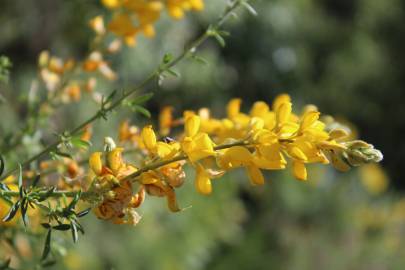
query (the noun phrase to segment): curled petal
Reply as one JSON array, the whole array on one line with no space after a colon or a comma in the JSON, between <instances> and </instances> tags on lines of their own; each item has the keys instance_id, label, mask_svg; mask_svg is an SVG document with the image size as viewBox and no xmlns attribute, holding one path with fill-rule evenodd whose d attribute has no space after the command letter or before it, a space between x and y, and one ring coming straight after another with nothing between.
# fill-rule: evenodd
<instances>
[{"instance_id":1,"label":"curled petal","mask_svg":"<svg viewBox=\"0 0 405 270\"><path fill-rule=\"evenodd\" d=\"M198 192L204 195L208 195L211 194L212 190L212 187L211 180L208 175L205 171L204 167L199 164L198 163L197 167L195 184Z\"/></svg>"},{"instance_id":2,"label":"curled petal","mask_svg":"<svg viewBox=\"0 0 405 270\"><path fill-rule=\"evenodd\" d=\"M102 171L102 164L101 157L102 153L100 152L96 152L92 154L89 159L89 165L91 170L97 175L101 175Z\"/></svg>"},{"instance_id":3,"label":"curled petal","mask_svg":"<svg viewBox=\"0 0 405 270\"><path fill-rule=\"evenodd\" d=\"M293 169L294 175L298 180L302 180L303 181L307 180L307 171L304 163L300 161L294 161L293 164Z\"/></svg>"},{"instance_id":4,"label":"curled petal","mask_svg":"<svg viewBox=\"0 0 405 270\"><path fill-rule=\"evenodd\" d=\"M277 118L279 125L282 125L286 123L289 119L291 115L292 109L292 104L291 102L287 102L282 104L281 105L276 112Z\"/></svg>"},{"instance_id":5,"label":"curled petal","mask_svg":"<svg viewBox=\"0 0 405 270\"><path fill-rule=\"evenodd\" d=\"M186 136L191 137L195 136L198 132L199 131L201 122L200 117L194 114L187 116L185 120L185 130Z\"/></svg>"},{"instance_id":6,"label":"curled petal","mask_svg":"<svg viewBox=\"0 0 405 270\"><path fill-rule=\"evenodd\" d=\"M303 151L299 148L295 146L293 146L288 149L288 154L294 159L302 161L306 161L307 159L307 157Z\"/></svg>"},{"instance_id":7,"label":"curled petal","mask_svg":"<svg viewBox=\"0 0 405 270\"><path fill-rule=\"evenodd\" d=\"M124 149L122 148L115 148L107 154L108 167L112 170L112 171L115 176L123 165L124 164L122 158L122 153Z\"/></svg>"},{"instance_id":8,"label":"curled petal","mask_svg":"<svg viewBox=\"0 0 405 270\"><path fill-rule=\"evenodd\" d=\"M306 113L305 114L301 121L301 130L304 130L312 126L319 118L320 113L316 111L310 111Z\"/></svg>"},{"instance_id":9,"label":"curled petal","mask_svg":"<svg viewBox=\"0 0 405 270\"><path fill-rule=\"evenodd\" d=\"M291 102L291 99L289 95L285 94L280 94L282 95L278 95L274 100L272 107L273 111L277 112L282 104L289 103Z\"/></svg>"},{"instance_id":10,"label":"curled petal","mask_svg":"<svg viewBox=\"0 0 405 270\"><path fill-rule=\"evenodd\" d=\"M149 125L144 127L141 133L141 137L145 146L147 149L149 151L153 153L154 153L156 149L157 141L155 133L151 125Z\"/></svg>"},{"instance_id":11,"label":"curled petal","mask_svg":"<svg viewBox=\"0 0 405 270\"><path fill-rule=\"evenodd\" d=\"M253 185L263 185L264 183L264 177L261 171L257 166L251 165L246 167L250 181Z\"/></svg>"},{"instance_id":12,"label":"curled petal","mask_svg":"<svg viewBox=\"0 0 405 270\"><path fill-rule=\"evenodd\" d=\"M259 102L255 102L250 112L250 115L253 117L260 117L262 118L266 116L266 115L269 111L269 107L266 103L262 101L257 101Z\"/></svg>"},{"instance_id":13,"label":"curled petal","mask_svg":"<svg viewBox=\"0 0 405 270\"><path fill-rule=\"evenodd\" d=\"M227 106L227 110L228 118L232 119L233 118L239 114L240 110L240 108L242 101L240 98L235 98L230 101Z\"/></svg>"}]
</instances>

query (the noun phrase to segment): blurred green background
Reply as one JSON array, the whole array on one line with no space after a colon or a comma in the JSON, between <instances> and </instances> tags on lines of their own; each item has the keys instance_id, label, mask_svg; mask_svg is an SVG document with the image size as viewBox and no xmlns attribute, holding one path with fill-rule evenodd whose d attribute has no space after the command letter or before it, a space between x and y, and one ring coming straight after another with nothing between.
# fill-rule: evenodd
<instances>
[{"instance_id":1,"label":"blurred green background","mask_svg":"<svg viewBox=\"0 0 405 270\"><path fill-rule=\"evenodd\" d=\"M242 97L246 111L255 100L270 102L277 94L285 92L291 95L297 112L307 103L316 104L322 113L337 116L354 124L361 138L373 144L384 153L383 166L391 181L389 191L383 195L369 194L361 183L364 174L356 170L343 175L330 168L310 166L309 183L296 182L289 172L267 174L268 184L265 188L250 187L243 172L236 171L215 184L213 196L206 198L195 193L191 181L179 192L182 206L193 205L190 209L179 214L168 214L161 200L150 198L141 209L142 221L136 228L110 225L87 216L85 223L87 233L73 250L68 252L64 260L69 269L352 269L402 269L405 264L405 208L401 199L405 173L401 168L405 155L405 143L401 141L405 130L405 67L405 27L405 2L397 0L263 0L252 3L259 15L255 18L245 12L224 27L232 33L223 49L214 41L207 42L198 53L209 61L204 65L187 60L174 69L181 73L181 78L171 78L147 88L156 94L146 107L156 116L162 106L173 105L178 116L185 109L211 108L214 115L223 116L225 103L232 97ZM98 1L2 0L0 15L0 54L8 56L13 63L9 85L0 85L1 94L9 101L0 106L1 115L7 114L0 125L1 137L17 132L28 115L23 102L36 75L37 56L44 48L61 57L85 58L92 33L87 26L88 20L98 14L106 13ZM120 76L118 81L99 86L99 90L132 87L156 66L166 52L177 53L215 18L226 4L226 0L206 0L206 9L201 13L188 15L185 20L174 22L165 15L157 25L157 37L151 40L140 38L138 46L109 59ZM96 104L84 96L82 104L71 104L59 109L42 133L49 134L77 125L96 110ZM95 127L94 149L99 149L106 134L116 138L119 121L128 116L139 127L150 120L122 109L107 121L99 121ZM15 161L37 150L43 143L32 133L23 146L8 158ZM55 269L63 269L59 263Z\"/></svg>"}]
</instances>

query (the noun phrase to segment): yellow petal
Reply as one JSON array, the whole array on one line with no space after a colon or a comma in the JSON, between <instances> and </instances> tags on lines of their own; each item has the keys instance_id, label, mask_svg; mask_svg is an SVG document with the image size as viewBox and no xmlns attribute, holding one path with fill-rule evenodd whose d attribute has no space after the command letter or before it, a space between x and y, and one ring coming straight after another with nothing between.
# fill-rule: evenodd
<instances>
[{"instance_id":1,"label":"yellow petal","mask_svg":"<svg viewBox=\"0 0 405 270\"><path fill-rule=\"evenodd\" d=\"M149 171L144 173L140 176L141 184L145 185L149 185L154 184L160 181L159 177L158 177L154 171Z\"/></svg>"},{"instance_id":2,"label":"yellow petal","mask_svg":"<svg viewBox=\"0 0 405 270\"><path fill-rule=\"evenodd\" d=\"M247 165L251 163L252 157L252 156L249 150L244 147L240 146L235 146L226 150L223 154L218 157L218 164L221 168L226 170L229 169Z\"/></svg>"},{"instance_id":3,"label":"yellow petal","mask_svg":"<svg viewBox=\"0 0 405 270\"><path fill-rule=\"evenodd\" d=\"M217 154L216 153L213 148L214 145L208 134L204 133L199 133L193 138L189 137L185 137L182 143L182 149L188 157L192 163L193 163L201 159L211 156L215 156Z\"/></svg>"},{"instance_id":4,"label":"yellow petal","mask_svg":"<svg viewBox=\"0 0 405 270\"><path fill-rule=\"evenodd\" d=\"M234 98L228 103L227 108L227 112L228 118L232 119L234 117L238 115L240 111L240 108L242 100L238 98Z\"/></svg>"},{"instance_id":5,"label":"yellow petal","mask_svg":"<svg viewBox=\"0 0 405 270\"><path fill-rule=\"evenodd\" d=\"M263 185L264 183L264 177L261 171L257 166L251 165L246 167L250 181L252 185Z\"/></svg>"},{"instance_id":6,"label":"yellow petal","mask_svg":"<svg viewBox=\"0 0 405 270\"><path fill-rule=\"evenodd\" d=\"M157 142L157 155L162 158L164 159L167 158L171 158L175 153L176 152L175 149L172 148L171 145L163 142Z\"/></svg>"},{"instance_id":7,"label":"yellow petal","mask_svg":"<svg viewBox=\"0 0 405 270\"><path fill-rule=\"evenodd\" d=\"M305 130L307 128L311 127L319 118L320 113L315 111L310 111L306 113L305 114L301 121L301 130Z\"/></svg>"},{"instance_id":8,"label":"yellow petal","mask_svg":"<svg viewBox=\"0 0 405 270\"><path fill-rule=\"evenodd\" d=\"M307 157L303 151L299 148L295 146L291 146L293 147L289 147L288 152L289 155L294 159L302 161L306 161L307 159Z\"/></svg>"},{"instance_id":9,"label":"yellow petal","mask_svg":"<svg viewBox=\"0 0 405 270\"><path fill-rule=\"evenodd\" d=\"M250 112L250 115L253 117L261 117L263 118L269 111L269 107L266 103L262 101L257 101L259 102L255 102Z\"/></svg>"},{"instance_id":10,"label":"yellow petal","mask_svg":"<svg viewBox=\"0 0 405 270\"><path fill-rule=\"evenodd\" d=\"M107 158L108 166L113 172L116 175L123 164L122 156L123 148L116 148L109 152L108 151Z\"/></svg>"},{"instance_id":11,"label":"yellow petal","mask_svg":"<svg viewBox=\"0 0 405 270\"><path fill-rule=\"evenodd\" d=\"M302 180L303 181L307 180L307 171L304 163L299 161L294 161L293 164L293 169L294 175L298 180Z\"/></svg>"},{"instance_id":12,"label":"yellow petal","mask_svg":"<svg viewBox=\"0 0 405 270\"><path fill-rule=\"evenodd\" d=\"M92 154L89 159L89 165L90 169L97 175L100 175L102 171L102 163L101 159L102 153L100 152L96 152Z\"/></svg>"},{"instance_id":13,"label":"yellow petal","mask_svg":"<svg viewBox=\"0 0 405 270\"><path fill-rule=\"evenodd\" d=\"M292 109L292 104L291 102L287 102L282 104L281 104L277 111L276 110L277 117L278 124L281 125L287 122L289 119L291 115Z\"/></svg>"},{"instance_id":14,"label":"yellow petal","mask_svg":"<svg viewBox=\"0 0 405 270\"><path fill-rule=\"evenodd\" d=\"M112 9L118 8L120 5L120 0L102 0L102 4L106 7Z\"/></svg>"},{"instance_id":15,"label":"yellow petal","mask_svg":"<svg viewBox=\"0 0 405 270\"><path fill-rule=\"evenodd\" d=\"M289 95L285 94L280 94L282 95L278 95L275 99L272 106L273 111L278 111L281 105L285 103L290 103L291 101L291 99Z\"/></svg>"},{"instance_id":16,"label":"yellow petal","mask_svg":"<svg viewBox=\"0 0 405 270\"><path fill-rule=\"evenodd\" d=\"M329 137L334 140L339 139L345 138L345 137L349 136L349 134L346 130L338 128L337 128L333 130L329 133Z\"/></svg>"},{"instance_id":17,"label":"yellow petal","mask_svg":"<svg viewBox=\"0 0 405 270\"><path fill-rule=\"evenodd\" d=\"M156 151L156 145L157 143L156 136L151 125L149 125L144 127L141 133L141 137L145 146L147 149L149 151L153 153Z\"/></svg>"},{"instance_id":18,"label":"yellow petal","mask_svg":"<svg viewBox=\"0 0 405 270\"><path fill-rule=\"evenodd\" d=\"M185 130L186 136L191 137L195 136L198 132L200 128L201 120L199 116L192 114L194 115L189 115L185 120Z\"/></svg>"},{"instance_id":19,"label":"yellow petal","mask_svg":"<svg viewBox=\"0 0 405 270\"><path fill-rule=\"evenodd\" d=\"M208 175L205 171L204 167L199 164L198 163L196 170L196 178L195 182L196 188L198 192L204 195L208 195L211 194L212 190L212 187L211 180L208 176Z\"/></svg>"}]
</instances>

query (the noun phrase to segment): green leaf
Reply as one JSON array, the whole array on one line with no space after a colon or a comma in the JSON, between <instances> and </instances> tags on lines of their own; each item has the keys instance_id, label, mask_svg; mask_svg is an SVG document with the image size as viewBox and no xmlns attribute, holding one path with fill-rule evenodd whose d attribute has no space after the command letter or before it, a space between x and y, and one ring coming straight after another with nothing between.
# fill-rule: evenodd
<instances>
[{"instance_id":1,"label":"green leaf","mask_svg":"<svg viewBox=\"0 0 405 270\"><path fill-rule=\"evenodd\" d=\"M205 65L208 65L208 61L202 57L196 55L192 55L192 56L191 58L197 62Z\"/></svg>"},{"instance_id":2,"label":"green leaf","mask_svg":"<svg viewBox=\"0 0 405 270\"><path fill-rule=\"evenodd\" d=\"M135 112L138 112L144 115L145 117L150 118L151 118L151 113L145 108L141 106L135 105L133 105L132 108Z\"/></svg>"},{"instance_id":3,"label":"green leaf","mask_svg":"<svg viewBox=\"0 0 405 270\"><path fill-rule=\"evenodd\" d=\"M22 199L23 195L23 188L22 181L23 183L22 178L22 168L21 164L17 165L19 166L18 184L20 196Z\"/></svg>"},{"instance_id":4,"label":"green leaf","mask_svg":"<svg viewBox=\"0 0 405 270\"><path fill-rule=\"evenodd\" d=\"M215 32L214 35L213 35L216 40L217 40L221 47L225 47L226 45L226 43L224 39L219 33Z\"/></svg>"},{"instance_id":5,"label":"green leaf","mask_svg":"<svg viewBox=\"0 0 405 270\"><path fill-rule=\"evenodd\" d=\"M81 190L79 190L78 194L77 192L73 199L68 206L67 209L70 211L74 209L76 205L80 198L81 194Z\"/></svg>"},{"instance_id":6,"label":"green leaf","mask_svg":"<svg viewBox=\"0 0 405 270\"><path fill-rule=\"evenodd\" d=\"M180 77L180 73L177 72L172 69L169 68L169 69L164 70L169 74L175 77Z\"/></svg>"},{"instance_id":7,"label":"green leaf","mask_svg":"<svg viewBox=\"0 0 405 270\"><path fill-rule=\"evenodd\" d=\"M131 105L134 105L139 104L137 105L143 104L152 98L154 94L153 93L150 93L146 94L138 96L131 101Z\"/></svg>"},{"instance_id":8,"label":"green leaf","mask_svg":"<svg viewBox=\"0 0 405 270\"><path fill-rule=\"evenodd\" d=\"M80 218L86 216L91 210L91 208L89 208L87 209L82 211L76 214L76 216Z\"/></svg>"},{"instance_id":9,"label":"green leaf","mask_svg":"<svg viewBox=\"0 0 405 270\"><path fill-rule=\"evenodd\" d=\"M254 16L257 16L258 15L256 11L247 1L243 1L242 4L245 8L247 10Z\"/></svg>"},{"instance_id":10,"label":"green leaf","mask_svg":"<svg viewBox=\"0 0 405 270\"><path fill-rule=\"evenodd\" d=\"M51 227L56 230L62 231L66 231L70 229L71 227L71 225L69 224L61 224Z\"/></svg>"},{"instance_id":11,"label":"green leaf","mask_svg":"<svg viewBox=\"0 0 405 270\"><path fill-rule=\"evenodd\" d=\"M166 64L170 63L173 59L173 55L170 53L166 53L163 58L163 61L161 61L165 64Z\"/></svg>"},{"instance_id":12,"label":"green leaf","mask_svg":"<svg viewBox=\"0 0 405 270\"><path fill-rule=\"evenodd\" d=\"M52 226L48 223L41 223L41 226L45 228L46 229L50 229L51 227Z\"/></svg>"},{"instance_id":13,"label":"green leaf","mask_svg":"<svg viewBox=\"0 0 405 270\"><path fill-rule=\"evenodd\" d=\"M83 140L77 137L75 137L71 139L71 142L74 147L86 149L90 147L92 145L91 142Z\"/></svg>"},{"instance_id":14,"label":"green leaf","mask_svg":"<svg viewBox=\"0 0 405 270\"><path fill-rule=\"evenodd\" d=\"M20 207L21 201L17 201L10 209L8 213L3 219L2 221L5 222L7 222L14 218L14 217L19 209Z\"/></svg>"},{"instance_id":15,"label":"green leaf","mask_svg":"<svg viewBox=\"0 0 405 270\"><path fill-rule=\"evenodd\" d=\"M77 225L73 222L71 222L71 228L72 238L74 243L77 243L78 239L78 232Z\"/></svg>"},{"instance_id":16,"label":"green leaf","mask_svg":"<svg viewBox=\"0 0 405 270\"><path fill-rule=\"evenodd\" d=\"M28 218L26 214L28 209L28 200L26 197L22 199L20 211L21 211L22 219L25 227L27 227L28 222Z\"/></svg>"},{"instance_id":17,"label":"green leaf","mask_svg":"<svg viewBox=\"0 0 405 270\"><path fill-rule=\"evenodd\" d=\"M40 174L37 174L33 181L32 186L32 187L36 187L38 184L40 180L41 176Z\"/></svg>"},{"instance_id":18,"label":"green leaf","mask_svg":"<svg viewBox=\"0 0 405 270\"><path fill-rule=\"evenodd\" d=\"M0 189L7 191L11 191L10 190L7 185L3 184L5 183L0 183Z\"/></svg>"},{"instance_id":19,"label":"green leaf","mask_svg":"<svg viewBox=\"0 0 405 270\"><path fill-rule=\"evenodd\" d=\"M48 256L50 252L51 248L51 235L52 229L48 229L48 232L46 238L42 255L41 260L42 261L44 261Z\"/></svg>"},{"instance_id":20,"label":"green leaf","mask_svg":"<svg viewBox=\"0 0 405 270\"><path fill-rule=\"evenodd\" d=\"M66 158L73 159L73 156L72 158L71 154L64 152L57 151L55 152L54 153L54 154L60 157L64 157Z\"/></svg>"},{"instance_id":21,"label":"green leaf","mask_svg":"<svg viewBox=\"0 0 405 270\"><path fill-rule=\"evenodd\" d=\"M5 166L5 162L2 155L0 155L0 176L3 174Z\"/></svg>"}]
</instances>

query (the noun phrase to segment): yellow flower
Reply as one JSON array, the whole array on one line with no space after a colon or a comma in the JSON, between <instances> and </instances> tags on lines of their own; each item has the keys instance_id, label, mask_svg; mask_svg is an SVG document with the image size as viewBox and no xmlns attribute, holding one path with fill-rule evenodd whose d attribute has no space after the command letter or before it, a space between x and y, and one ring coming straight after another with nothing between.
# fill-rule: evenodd
<instances>
[{"instance_id":1,"label":"yellow flower","mask_svg":"<svg viewBox=\"0 0 405 270\"><path fill-rule=\"evenodd\" d=\"M102 4L108 8L113 9L120 7L121 3L121 1L119 0L102 0Z\"/></svg>"},{"instance_id":2,"label":"yellow flower","mask_svg":"<svg viewBox=\"0 0 405 270\"><path fill-rule=\"evenodd\" d=\"M156 152L157 142L156 136L154 131L151 125L148 125L143 128L141 133L141 137L143 141L143 143L147 150L151 152L151 153L155 153Z\"/></svg>"},{"instance_id":3,"label":"yellow flower","mask_svg":"<svg viewBox=\"0 0 405 270\"><path fill-rule=\"evenodd\" d=\"M159 174L154 171L149 171L141 175L141 184L143 184L147 193L150 195L160 197L166 197L169 210L173 212L177 212L181 211L177 203L176 195L173 187L169 185L165 182L161 180Z\"/></svg>"},{"instance_id":4,"label":"yellow flower","mask_svg":"<svg viewBox=\"0 0 405 270\"><path fill-rule=\"evenodd\" d=\"M139 32L138 28L134 26L131 18L129 14L123 13L117 13L110 22L108 26L109 31L119 36L123 37L127 44L132 46L135 45L135 35Z\"/></svg>"},{"instance_id":5,"label":"yellow flower","mask_svg":"<svg viewBox=\"0 0 405 270\"><path fill-rule=\"evenodd\" d=\"M204 195L208 195L211 194L212 190L212 184L209 175L205 169L201 164L197 164L196 169L196 178L195 182L196 188L198 192Z\"/></svg>"},{"instance_id":6,"label":"yellow flower","mask_svg":"<svg viewBox=\"0 0 405 270\"><path fill-rule=\"evenodd\" d=\"M184 152L192 163L193 163L199 160L210 156L214 156L216 154L213 148L214 144L210 138L206 133L199 132L200 126L201 121L199 116L193 115L189 115L185 121L185 135L186 135L183 139L181 143L181 147Z\"/></svg>"},{"instance_id":7,"label":"yellow flower","mask_svg":"<svg viewBox=\"0 0 405 270\"><path fill-rule=\"evenodd\" d=\"M218 164L221 169L228 170L233 168L244 167L246 168L250 181L253 185L260 185L264 184L264 178L260 170L255 162L252 154L247 148L239 146L235 146L230 148L223 151L223 153L218 156L217 161L218 159Z\"/></svg>"}]
</instances>

